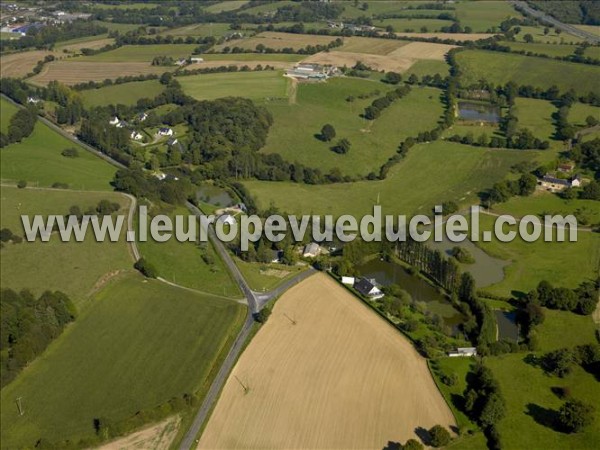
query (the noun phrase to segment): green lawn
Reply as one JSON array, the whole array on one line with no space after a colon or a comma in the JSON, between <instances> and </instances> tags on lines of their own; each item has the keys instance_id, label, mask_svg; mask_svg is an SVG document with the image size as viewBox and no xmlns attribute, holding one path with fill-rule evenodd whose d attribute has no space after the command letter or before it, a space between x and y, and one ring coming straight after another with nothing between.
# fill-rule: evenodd
<instances>
[{"instance_id":1,"label":"green lawn","mask_svg":"<svg viewBox=\"0 0 600 450\"><path fill-rule=\"evenodd\" d=\"M10 122L12 115L18 111L18 107L3 98L0 98L0 131L3 133L7 133Z\"/></svg>"},{"instance_id":2,"label":"green lawn","mask_svg":"<svg viewBox=\"0 0 600 450\"><path fill-rule=\"evenodd\" d=\"M594 106L588 104L578 103L574 103L571 107L569 111L568 119L569 123L579 126L587 126L585 121L588 116L593 116L596 120L600 121L600 107Z\"/></svg>"},{"instance_id":3,"label":"green lawn","mask_svg":"<svg viewBox=\"0 0 600 450\"><path fill-rule=\"evenodd\" d=\"M412 148L404 160L392 168L386 180L336 184L319 186L282 182L247 181L243 183L257 199L260 206L267 209L271 201L283 211L298 214L353 214L357 216L370 212L378 197L384 214L409 214L417 212L429 213L434 204L447 200L455 200L462 204L468 204L477 201L477 193L504 178L511 166L518 162L535 158L539 152L528 152L505 150L490 150L441 141L437 141L432 143L417 145Z\"/></svg>"},{"instance_id":4,"label":"green lawn","mask_svg":"<svg viewBox=\"0 0 600 450\"><path fill-rule=\"evenodd\" d=\"M290 162L297 161L309 167L318 168L325 173L334 168L339 168L344 175L366 175L372 171L378 173L379 167L396 152L400 143L408 136L416 136L418 132L434 129L443 112L439 89L414 87L406 97L397 100L374 121L369 121L360 117L366 106L389 89L385 84L359 79L331 79L327 83L299 84L296 104L278 104L268 106L274 118L266 145L261 151L265 153L277 153ZM337 135L332 142L324 142L317 138L323 125L328 123L334 126ZM350 152L342 156L331 150L332 145L340 138L347 138L351 144ZM381 93L365 100L346 101L347 97L373 92L378 89Z\"/></svg>"},{"instance_id":5,"label":"green lawn","mask_svg":"<svg viewBox=\"0 0 600 450\"><path fill-rule=\"evenodd\" d=\"M501 42L501 45L505 45L516 51L522 51L551 56L567 56L572 55L577 47L573 45L564 45L541 43L510 42Z\"/></svg>"},{"instance_id":6,"label":"green lawn","mask_svg":"<svg viewBox=\"0 0 600 450\"><path fill-rule=\"evenodd\" d=\"M185 93L199 100L210 100L223 97L232 96L239 96L249 98L255 100L264 100L267 98L285 98L287 95L287 87L288 79L284 78L280 71L261 71L257 72L244 72L209 74L205 74L182 77L178 79Z\"/></svg>"},{"instance_id":7,"label":"green lawn","mask_svg":"<svg viewBox=\"0 0 600 450\"><path fill-rule=\"evenodd\" d=\"M90 61L115 62L151 62L155 56L170 56L174 58L189 57L197 46L197 44L158 44L154 45L126 45L110 51L90 56L85 56L72 60L77 62Z\"/></svg>"},{"instance_id":8,"label":"green lawn","mask_svg":"<svg viewBox=\"0 0 600 450\"><path fill-rule=\"evenodd\" d=\"M180 242L174 237L166 242L156 242L149 237L148 242L139 242L139 249L142 256L155 266L160 276L170 281L186 287L222 296L241 298L242 296L226 267L209 243L205 244L200 247L194 242ZM184 216L187 230L187 218L190 214L187 209L181 207L174 210L170 215L172 218L176 214ZM202 258L202 254L207 254L215 263L207 264Z\"/></svg>"},{"instance_id":9,"label":"green lawn","mask_svg":"<svg viewBox=\"0 0 600 450\"><path fill-rule=\"evenodd\" d=\"M409 68L403 76L406 80L412 74L418 75L421 79L424 75L429 75L433 76L436 74L440 74L443 78L449 74L449 65L443 61L431 60L418 60Z\"/></svg>"},{"instance_id":10,"label":"green lawn","mask_svg":"<svg viewBox=\"0 0 600 450\"><path fill-rule=\"evenodd\" d=\"M50 186L56 182L67 183L71 189L90 190L111 190L110 182L113 178L116 169L108 163L79 147L79 158L66 158L61 155L61 151L67 148L78 146L63 137L44 124L38 121L31 136L24 139L19 143L14 143L2 149L0 153L1 166L0 171L2 182L25 180L31 185Z\"/></svg>"},{"instance_id":11,"label":"green lawn","mask_svg":"<svg viewBox=\"0 0 600 450\"><path fill-rule=\"evenodd\" d=\"M598 261L600 261L600 237L595 233L578 231L578 242L545 242L541 240L530 243L525 242L518 238L511 242L504 243L494 239L490 242L478 242L478 246L492 255L512 262L505 270L505 279L499 283L486 288L486 291L499 295L508 296L513 291L527 292L536 287L539 282L545 279L565 287L575 288L585 279L596 279L598 268ZM495 218L481 214L481 230L492 230Z\"/></svg>"},{"instance_id":12,"label":"green lawn","mask_svg":"<svg viewBox=\"0 0 600 450\"><path fill-rule=\"evenodd\" d=\"M544 309L545 315L544 323L536 329L539 340L540 349L546 351L590 343L594 341L595 324L590 316L584 316L565 311ZM559 287L560 283L558 279L554 284Z\"/></svg>"},{"instance_id":13,"label":"green lawn","mask_svg":"<svg viewBox=\"0 0 600 450\"><path fill-rule=\"evenodd\" d=\"M197 294L132 274L113 282L97 295L92 305L35 361L26 368L15 381L1 391L2 419L2 448L33 448L40 436L52 441L73 440L94 435L93 420L99 417L117 421L131 416L141 409L155 407L176 396L205 389L216 372L215 361L226 353L246 314L244 306L232 301ZM16 397L21 397L25 415L19 417L15 403Z\"/></svg>"},{"instance_id":14,"label":"green lawn","mask_svg":"<svg viewBox=\"0 0 600 450\"><path fill-rule=\"evenodd\" d=\"M456 10L455 13L462 27L470 26L473 32L485 32L494 28L498 29L502 21L511 17L522 18L521 14L516 11L508 2L502 1L460 1L455 6Z\"/></svg>"},{"instance_id":15,"label":"green lawn","mask_svg":"<svg viewBox=\"0 0 600 450\"><path fill-rule=\"evenodd\" d=\"M80 308L86 305L93 290L101 285L103 280L116 271L132 268L133 262L124 239L124 229L120 242L96 242L91 234L81 243L75 242L63 243L55 233L48 242L29 242L25 240L19 244L8 244L1 250L2 260L0 271L3 288L11 288L15 290L28 289L37 295L48 289L64 291ZM71 206L78 205L83 212L90 207L95 207L100 200L105 199L119 203L122 207L120 214L127 215L129 200L121 194L113 193L77 192L65 190L47 191L3 186L0 190L1 198L1 228L6 227L19 236L25 236L20 216L40 214L45 217L50 214L67 215Z\"/></svg>"},{"instance_id":16,"label":"green lawn","mask_svg":"<svg viewBox=\"0 0 600 450\"><path fill-rule=\"evenodd\" d=\"M103 105L114 104L135 105L138 100L142 98L154 98L164 90L164 85L160 84L158 80L147 80L107 86L97 89L93 89L81 91L80 94L86 107L105 106Z\"/></svg>"},{"instance_id":17,"label":"green lawn","mask_svg":"<svg viewBox=\"0 0 600 450\"><path fill-rule=\"evenodd\" d=\"M505 84L509 81L513 81L520 85L530 85L546 89L555 84L562 92L572 88L579 94L586 94L591 91L600 92L600 88L596 81L600 75L600 67L554 60L545 58L529 57L521 55L477 50L466 50L457 54L457 60L463 72L462 82L467 85L475 83L482 79L495 84Z\"/></svg>"}]
</instances>

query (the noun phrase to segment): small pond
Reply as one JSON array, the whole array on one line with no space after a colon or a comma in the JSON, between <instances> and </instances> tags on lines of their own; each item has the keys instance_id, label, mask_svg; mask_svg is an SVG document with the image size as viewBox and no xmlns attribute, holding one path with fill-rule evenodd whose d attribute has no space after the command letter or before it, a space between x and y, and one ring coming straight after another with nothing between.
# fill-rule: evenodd
<instances>
[{"instance_id":1,"label":"small pond","mask_svg":"<svg viewBox=\"0 0 600 450\"><path fill-rule=\"evenodd\" d=\"M427 310L440 316L446 325L450 326L454 326L463 322L464 318L436 288L420 278L409 273L400 265L396 263L388 262L377 259L373 259L357 267L361 276L371 279L375 279L378 284L385 286L396 284L409 293L414 301L426 303Z\"/></svg>"},{"instance_id":2,"label":"small pond","mask_svg":"<svg viewBox=\"0 0 600 450\"><path fill-rule=\"evenodd\" d=\"M500 310L495 310L494 312L498 328L498 340L506 340L514 342L518 342L519 334L519 329L516 323L516 312L508 312Z\"/></svg>"},{"instance_id":3,"label":"small pond","mask_svg":"<svg viewBox=\"0 0 600 450\"><path fill-rule=\"evenodd\" d=\"M458 101L458 116L460 120L483 122L498 123L500 120L500 109L496 106L486 103L481 103L462 101Z\"/></svg>"},{"instance_id":4,"label":"small pond","mask_svg":"<svg viewBox=\"0 0 600 450\"><path fill-rule=\"evenodd\" d=\"M226 189L210 184L204 184L196 191L196 197L198 200L215 206L224 207L232 206L235 202L234 198L231 195Z\"/></svg>"}]
</instances>

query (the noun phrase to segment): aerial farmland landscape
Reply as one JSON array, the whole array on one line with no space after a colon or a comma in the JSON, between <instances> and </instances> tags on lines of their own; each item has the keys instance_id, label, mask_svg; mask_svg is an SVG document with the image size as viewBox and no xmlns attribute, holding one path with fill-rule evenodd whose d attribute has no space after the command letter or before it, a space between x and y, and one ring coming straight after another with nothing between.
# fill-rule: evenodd
<instances>
[{"instance_id":1,"label":"aerial farmland landscape","mask_svg":"<svg viewBox=\"0 0 600 450\"><path fill-rule=\"evenodd\" d=\"M507 0L1 0L0 19L0 449L206 450L279 449L333 450L506 449L600 449L600 1Z\"/></svg>"}]
</instances>

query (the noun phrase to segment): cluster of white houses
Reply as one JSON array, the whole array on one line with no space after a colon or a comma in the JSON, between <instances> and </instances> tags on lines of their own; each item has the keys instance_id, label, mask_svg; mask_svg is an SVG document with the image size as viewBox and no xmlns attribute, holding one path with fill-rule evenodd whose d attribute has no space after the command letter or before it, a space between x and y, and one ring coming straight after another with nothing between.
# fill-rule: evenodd
<instances>
[{"instance_id":1,"label":"cluster of white houses","mask_svg":"<svg viewBox=\"0 0 600 450\"><path fill-rule=\"evenodd\" d=\"M174 133L173 129L168 127L163 127L158 130L157 134L160 136L167 136L171 137L169 140L168 145L172 145L177 144L178 141L177 138L172 137ZM127 128L131 125L129 123L120 119L116 116L109 120L109 124L118 128ZM136 141L140 141L143 139L143 135L135 129L131 129L130 138ZM142 122L146 120L148 116L144 111L136 116L136 122Z\"/></svg>"}]
</instances>

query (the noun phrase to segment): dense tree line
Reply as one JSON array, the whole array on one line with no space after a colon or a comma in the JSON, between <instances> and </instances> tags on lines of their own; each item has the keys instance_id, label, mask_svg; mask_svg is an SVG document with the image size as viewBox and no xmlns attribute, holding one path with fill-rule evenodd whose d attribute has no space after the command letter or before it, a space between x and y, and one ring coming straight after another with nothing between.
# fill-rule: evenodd
<instances>
[{"instance_id":1,"label":"dense tree line","mask_svg":"<svg viewBox=\"0 0 600 450\"><path fill-rule=\"evenodd\" d=\"M14 49L24 49L33 47L38 48L52 48L56 42L68 40L77 38L104 34L108 32L107 28L90 21L77 20L58 25L34 26L29 28L25 36L18 39L2 40L2 51Z\"/></svg>"},{"instance_id":2,"label":"dense tree line","mask_svg":"<svg viewBox=\"0 0 600 450\"><path fill-rule=\"evenodd\" d=\"M590 315L595 309L598 302L598 290L600 286L600 280L583 282L577 289L571 289L563 287L554 287L550 282L543 280L538 285L536 290L530 294L535 297L536 293L540 305L552 309L557 309L569 311L584 315Z\"/></svg>"},{"instance_id":3,"label":"dense tree line","mask_svg":"<svg viewBox=\"0 0 600 450\"><path fill-rule=\"evenodd\" d=\"M30 136L34 129L37 118L37 112L34 107L20 108L10 119L7 134L0 132L0 148L15 142L19 142L24 138Z\"/></svg>"},{"instance_id":4,"label":"dense tree line","mask_svg":"<svg viewBox=\"0 0 600 450\"><path fill-rule=\"evenodd\" d=\"M37 298L29 291L25 290L18 293L9 289L2 289L0 293L1 320L0 335L0 348L2 356L1 386L4 386L12 380L24 366L32 361L43 352L53 339L60 335L66 325L75 319L76 313L75 307L71 301L64 293L57 291L46 291Z\"/></svg>"},{"instance_id":5,"label":"dense tree line","mask_svg":"<svg viewBox=\"0 0 600 450\"><path fill-rule=\"evenodd\" d=\"M585 45L580 46L575 49L573 54L564 56L554 56L529 50L521 50L513 49L507 45L503 45L495 41L488 44L483 44L478 48L493 51L518 54L530 57L535 57L558 60L591 65L600 65L600 58L596 58L591 56L585 56L584 54L586 47Z\"/></svg>"},{"instance_id":6,"label":"dense tree line","mask_svg":"<svg viewBox=\"0 0 600 450\"><path fill-rule=\"evenodd\" d=\"M539 10L543 11L548 14L563 22L570 23L596 25L600 25L600 5L596 2L592 0L569 1L543 0L529 1L529 3Z\"/></svg>"},{"instance_id":7,"label":"dense tree line","mask_svg":"<svg viewBox=\"0 0 600 450\"><path fill-rule=\"evenodd\" d=\"M482 195L482 199L490 205L505 202L514 196L530 196L535 191L537 184L537 179L535 175L529 173L525 173L518 180L504 180L496 183L486 192Z\"/></svg>"},{"instance_id":8,"label":"dense tree line","mask_svg":"<svg viewBox=\"0 0 600 450\"><path fill-rule=\"evenodd\" d=\"M410 85L404 85L388 92L387 92L385 96L375 99L369 106L365 108L363 116L369 120L373 120L379 117L382 111L391 105L395 101L402 98L409 93L411 89Z\"/></svg>"},{"instance_id":9,"label":"dense tree line","mask_svg":"<svg viewBox=\"0 0 600 450\"><path fill-rule=\"evenodd\" d=\"M578 163L580 167L592 171L595 175L596 179L600 179L600 138L594 138L596 139L586 142L580 143L573 147L570 154L571 158Z\"/></svg>"},{"instance_id":10,"label":"dense tree line","mask_svg":"<svg viewBox=\"0 0 600 450\"><path fill-rule=\"evenodd\" d=\"M506 416L506 404L498 383L490 369L479 363L467 379L468 383L467 387L464 393L465 405L464 403L465 410L471 419L482 427L488 440L488 448L501 448L500 437L497 427L497 423Z\"/></svg>"}]
</instances>

